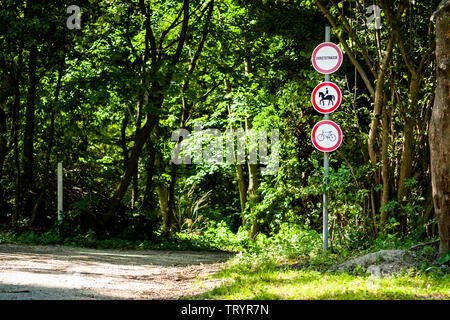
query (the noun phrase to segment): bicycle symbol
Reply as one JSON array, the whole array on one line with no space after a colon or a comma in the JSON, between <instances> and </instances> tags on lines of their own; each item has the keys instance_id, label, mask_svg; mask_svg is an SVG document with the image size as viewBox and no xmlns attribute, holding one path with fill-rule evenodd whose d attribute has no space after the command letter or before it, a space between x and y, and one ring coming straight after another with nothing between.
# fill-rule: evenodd
<instances>
[{"instance_id":1,"label":"bicycle symbol","mask_svg":"<svg viewBox=\"0 0 450 320\"><path fill-rule=\"evenodd\" d=\"M326 139L332 142L336 140L336 135L331 132L333 131L326 131L322 130L322 132L317 136L317 140L320 141L324 141L324 139Z\"/></svg>"}]
</instances>

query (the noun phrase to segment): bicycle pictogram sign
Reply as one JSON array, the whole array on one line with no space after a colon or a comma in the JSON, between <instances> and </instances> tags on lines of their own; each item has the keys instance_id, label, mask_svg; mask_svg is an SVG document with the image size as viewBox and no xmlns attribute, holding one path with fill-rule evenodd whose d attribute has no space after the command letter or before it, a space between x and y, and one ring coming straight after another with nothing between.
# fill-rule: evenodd
<instances>
[{"instance_id":1,"label":"bicycle pictogram sign","mask_svg":"<svg viewBox=\"0 0 450 320\"><path fill-rule=\"evenodd\" d=\"M312 142L315 148L323 152L330 152L336 150L340 145L343 137L341 128L334 122L329 120L322 120L316 124L313 128L311 135Z\"/></svg>"}]
</instances>

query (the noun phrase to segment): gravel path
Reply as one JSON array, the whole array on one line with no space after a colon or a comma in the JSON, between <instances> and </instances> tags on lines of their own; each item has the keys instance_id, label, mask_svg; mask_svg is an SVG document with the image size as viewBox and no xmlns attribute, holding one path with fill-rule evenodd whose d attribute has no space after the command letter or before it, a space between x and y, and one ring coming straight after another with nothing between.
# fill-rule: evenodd
<instances>
[{"instance_id":1,"label":"gravel path","mask_svg":"<svg viewBox=\"0 0 450 320\"><path fill-rule=\"evenodd\" d=\"M148 250L137 251L121 250L104 250L64 247L65 246L28 246L0 244L0 300L23 300L46 299L54 300L79 299L176 299L201 293L221 284L220 280L208 279L208 275L215 273L224 267L224 262L230 258L231 254L216 252L170 251Z\"/></svg>"}]
</instances>

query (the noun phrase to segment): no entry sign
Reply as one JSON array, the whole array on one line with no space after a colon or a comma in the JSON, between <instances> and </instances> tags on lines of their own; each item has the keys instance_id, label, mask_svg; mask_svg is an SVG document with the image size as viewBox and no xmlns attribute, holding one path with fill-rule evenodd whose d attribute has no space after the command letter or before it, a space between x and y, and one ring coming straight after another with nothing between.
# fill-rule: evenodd
<instances>
[{"instance_id":1,"label":"no entry sign","mask_svg":"<svg viewBox=\"0 0 450 320\"><path fill-rule=\"evenodd\" d=\"M342 99L342 95L340 90L338 86L332 82L323 82L316 86L312 93L311 98L312 103L315 110L323 114L327 114L332 112L336 110L339 106Z\"/></svg>"},{"instance_id":2,"label":"no entry sign","mask_svg":"<svg viewBox=\"0 0 450 320\"><path fill-rule=\"evenodd\" d=\"M338 125L334 122L329 120L322 120L316 124L313 128L311 135L312 142L315 148L323 152L330 152L336 150L340 145L342 141L342 131Z\"/></svg>"},{"instance_id":3,"label":"no entry sign","mask_svg":"<svg viewBox=\"0 0 450 320\"><path fill-rule=\"evenodd\" d=\"M324 42L317 46L314 50L312 56L312 64L316 71L323 74L330 74L338 70L342 63L343 57L342 53L339 47L333 43L329 42Z\"/></svg>"}]
</instances>

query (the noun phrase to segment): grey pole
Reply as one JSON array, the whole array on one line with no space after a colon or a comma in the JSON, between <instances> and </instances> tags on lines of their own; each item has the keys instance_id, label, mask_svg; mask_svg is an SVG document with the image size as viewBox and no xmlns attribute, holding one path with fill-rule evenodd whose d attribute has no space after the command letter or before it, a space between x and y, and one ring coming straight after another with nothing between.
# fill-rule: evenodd
<instances>
[{"instance_id":1,"label":"grey pole","mask_svg":"<svg viewBox=\"0 0 450 320\"><path fill-rule=\"evenodd\" d=\"M328 249L328 209L327 211L328 203L328 193L325 189L323 196L323 250L325 253ZM329 156L328 152L324 152L324 183L326 189L328 182ZM325 26L325 42L330 42L330 26ZM325 73L325 81L330 81L330 75ZM324 114L324 120L329 120L329 114Z\"/></svg>"},{"instance_id":2,"label":"grey pole","mask_svg":"<svg viewBox=\"0 0 450 320\"><path fill-rule=\"evenodd\" d=\"M63 206L63 169L62 162L58 162L57 173L57 217L59 224L62 220Z\"/></svg>"}]
</instances>

